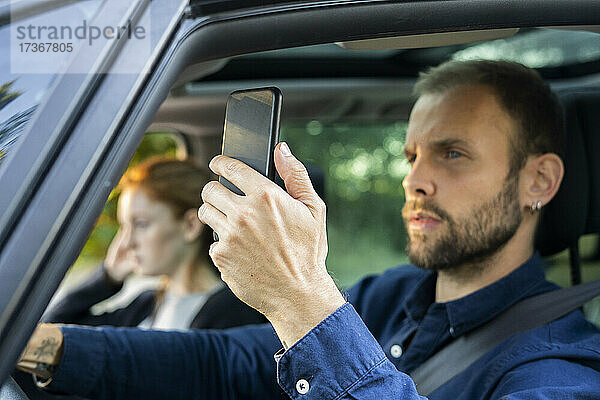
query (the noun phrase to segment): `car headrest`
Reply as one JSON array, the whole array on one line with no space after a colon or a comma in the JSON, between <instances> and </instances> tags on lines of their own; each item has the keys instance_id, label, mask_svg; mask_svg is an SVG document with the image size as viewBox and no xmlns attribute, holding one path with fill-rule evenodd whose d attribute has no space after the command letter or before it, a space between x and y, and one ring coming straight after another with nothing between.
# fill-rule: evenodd
<instances>
[{"instance_id":1,"label":"car headrest","mask_svg":"<svg viewBox=\"0 0 600 400\"><path fill-rule=\"evenodd\" d=\"M565 113L566 140L565 157L565 175L557 195L543 210L536 238L536 247L543 256L555 254L575 244L578 238L584 234L600 232L600 87L595 88L573 89L562 91L557 93Z\"/></svg>"}]
</instances>

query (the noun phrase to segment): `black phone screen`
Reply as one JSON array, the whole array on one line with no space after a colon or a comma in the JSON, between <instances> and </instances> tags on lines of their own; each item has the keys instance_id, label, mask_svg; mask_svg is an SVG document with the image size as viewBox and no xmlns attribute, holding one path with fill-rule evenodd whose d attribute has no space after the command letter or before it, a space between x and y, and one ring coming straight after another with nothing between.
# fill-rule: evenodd
<instances>
[{"instance_id":1,"label":"black phone screen","mask_svg":"<svg viewBox=\"0 0 600 400\"><path fill-rule=\"evenodd\" d=\"M222 154L239 160L271 179L274 177L274 172L272 156L273 150L278 141L280 102L281 93L275 88L268 88L233 92L228 99L226 112L222 150ZM243 194L240 190L221 176L220 180L224 185L237 194Z\"/></svg>"}]
</instances>

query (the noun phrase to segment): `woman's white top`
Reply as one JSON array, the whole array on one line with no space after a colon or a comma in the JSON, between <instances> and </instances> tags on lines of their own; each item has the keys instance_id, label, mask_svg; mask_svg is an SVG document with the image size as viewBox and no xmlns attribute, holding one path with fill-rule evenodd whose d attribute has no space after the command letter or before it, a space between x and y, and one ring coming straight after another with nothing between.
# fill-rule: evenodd
<instances>
[{"instance_id":1,"label":"woman's white top","mask_svg":"<svg viewBox=\"0 0 600 400\"><path fill-rule=\"evenodd\" d=\"M167 291L164 296L162 303L154 316L149 316L140 323L137 327L148 329L173 330L185 330L190 328L190 325L210 295L221 288L221 284L209 292L200 292L184 295L177 295Z\"/></svg>"}]
</instances>

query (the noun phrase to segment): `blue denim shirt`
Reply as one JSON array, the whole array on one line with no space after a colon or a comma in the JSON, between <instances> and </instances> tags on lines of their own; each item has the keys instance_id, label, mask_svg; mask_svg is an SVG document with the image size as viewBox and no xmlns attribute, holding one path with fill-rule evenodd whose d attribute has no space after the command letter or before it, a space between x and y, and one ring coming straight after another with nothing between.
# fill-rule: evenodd
<instances>
[{"instance_id":1,"label":"blue denim shirt","mask_svg":"<svg viewBox=\"0 0 600 400\"><path fill-rule=\"evenodd\" d=\"M109 399L130 398L276 399L289 397L293 399L421 399L407 374L451 340L479 326L522 298L554 289L554 285L544 279L541 259L536 256L504 278L468 296L446 303L434 303L435 274L409 266L395 268L377 277L368 277L348 291L349 301L314 328L304 337L286 351L273 356L281 346L270 326L251 326L222 331L158 332L121 328L86 329L75 327L64 327L64 353L50 389L57 391L73 393L88 397ZM577 311L540 328L509 338L431 395L430 399L600 399L600 333Z\"/></svg>"}]
</instances>

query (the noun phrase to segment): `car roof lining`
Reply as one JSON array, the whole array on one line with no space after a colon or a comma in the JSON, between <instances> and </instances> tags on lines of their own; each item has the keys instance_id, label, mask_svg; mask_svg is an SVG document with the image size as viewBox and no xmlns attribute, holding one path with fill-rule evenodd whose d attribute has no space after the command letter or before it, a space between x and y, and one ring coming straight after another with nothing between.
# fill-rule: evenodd
<instances>
[{"instance_id":1,"label":"car roof lining","mask_svg":"<svg viewBox=\"0 0 600 400\"><path fill-rule=\"evenodd\" d=\"M600 3L590 0L566 3L535 0L524 2L517 0L509 0L500 2L482 2L472 1L467 8L463 2L445 1L411 2L394 3L371 1L365 1L349 4L345 2L318 2L307 5L290 5L281 9L276 7L242 11L238 14L218 14L197 19L186 34L195 45L188 46L187 65L210 60L270 50L318 44L412 35L469 31L486 31L498 29L548 26L565 27L587 27L600 24ZM417 15L427 15L427 18L416 18Z\"/></svg>"}]
</instances>

